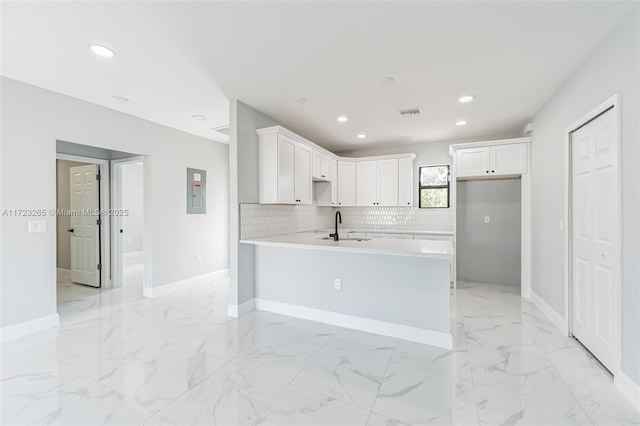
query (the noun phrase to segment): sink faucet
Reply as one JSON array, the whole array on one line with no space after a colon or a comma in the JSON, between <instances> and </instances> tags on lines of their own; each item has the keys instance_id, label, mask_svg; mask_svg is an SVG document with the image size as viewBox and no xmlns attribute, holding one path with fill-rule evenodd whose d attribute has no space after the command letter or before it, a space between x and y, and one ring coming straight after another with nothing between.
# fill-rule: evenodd
<instances>
[{"instance_id":1,"label":"sink faucet","mask_svg":"<svg viewBox=\"0 0 640 426\"><path fill-rule=\"evenodd\" d=\"M339 241L338 228L338 223L342 223L342 220L340 211L336 211L335 220L335 232L334 234L330 234L329 237L333 237L334 241Z\"/></svg>"}]
</instances>

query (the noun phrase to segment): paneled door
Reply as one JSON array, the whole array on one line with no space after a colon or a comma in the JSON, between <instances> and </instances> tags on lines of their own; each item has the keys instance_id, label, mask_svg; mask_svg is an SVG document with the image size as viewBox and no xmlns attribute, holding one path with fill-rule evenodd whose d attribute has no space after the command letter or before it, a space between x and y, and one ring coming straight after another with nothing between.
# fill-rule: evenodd
<instances>
[{"instance_id":1,"label":"paneled door","mask_svg":"<svg viewBox=\"0 0 640 426\"><path fill-rule=\"evenodd\" d=\"M68 231L71 235L71 282L83 284L94 287L100 287L100 272L99 268L100 258L99 220L101 216L98 211L99 207L99 194L98 165L92 164L70 168L70 207L72 214L70 218L71 227Z\"/></svg>"},{"instance_id":2,"label":"paneled door","mask_svg":"<svg viewBox=\"0 0 640 426\"><path fill-rule=\"evenodd\" d=\"M572 331L574 336L597 357L604 366L613 371L615 347L616 318L619 314L616 298L616 290L620 277L619 205L618 140L616 116L611 108L571 134L571 271Z\"/></svg>"}]
</instances>

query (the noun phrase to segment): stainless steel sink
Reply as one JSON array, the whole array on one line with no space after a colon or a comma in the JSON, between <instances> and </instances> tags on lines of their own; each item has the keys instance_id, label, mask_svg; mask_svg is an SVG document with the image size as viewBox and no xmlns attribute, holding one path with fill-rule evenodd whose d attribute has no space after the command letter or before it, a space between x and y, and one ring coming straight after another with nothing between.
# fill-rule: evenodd
<instances>
[{"instance_id":1,"label":"stainless steel sink","mask_svg":"<svg viewBox=\"0 0 640 426\"><path fill-rule=\"evenodd\" d=\"M350 238L346 237L344 238L340 238L339 242L340 241L369 241L372 239L366 238ZM333 240L333 237L322 237L320 238L317 239L324 240Z\"/></svg>"}]
</instances>

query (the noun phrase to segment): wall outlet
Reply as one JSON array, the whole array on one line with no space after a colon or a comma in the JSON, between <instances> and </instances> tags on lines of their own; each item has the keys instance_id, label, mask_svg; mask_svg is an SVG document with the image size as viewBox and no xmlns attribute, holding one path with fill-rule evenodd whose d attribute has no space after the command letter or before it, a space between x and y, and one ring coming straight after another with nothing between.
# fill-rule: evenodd
<instances>
[{"instance_id":1,"label":"wall outlet","mask_svg":"<svg viewBox=\"0 0 640 426\"><path fill-rule=\"evenodd\" d=\"M342 281L340 278L336 278L335 280L334 278L334 289L340 291L342 290Z\"/></svg>"},{"instance_id":2,"label":"wall outlet","mask_svg":"<svg viewBox=\"0 0 640 426\"><path fill-rule=\"evenodd\" d=\"M196 263L201 263L202 259L202 254L197 254L196 257Z\"/></svg>"},{"instance_id":3,"label":"wall outlet","mask_svg":"<svg viewBox=\"0 0 640 426\"><path fill-rule=\"evenodd\" d=\"M484 223L486 224L490 223L490 216L484 216Z\"/></svg>"}]
</instances>

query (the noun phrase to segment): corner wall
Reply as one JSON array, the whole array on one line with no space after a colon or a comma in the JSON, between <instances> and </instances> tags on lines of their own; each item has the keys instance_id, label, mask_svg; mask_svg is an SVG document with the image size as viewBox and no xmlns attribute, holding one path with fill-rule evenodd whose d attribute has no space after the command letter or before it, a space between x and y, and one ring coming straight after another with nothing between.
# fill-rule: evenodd
<instances>
[{"instance_id":1,"label":"corner wall","mask_svg":"<svg viewBox=\"0 0 640 426\"><path fill-rule=\"evenodd\" d=\"M564 190L565 163L564 140L566 127L615 94L620 93L621 131L622 236L622 371L640 384L640 297L640 228L637 221L640 215L640 120L640 8L635 8L609 37L575 72L534 117L534 133L531 145L532 183L532 290L561 315L565 316L564 281L565 270L564 257L564 232L559 226L564 214L564 203L568 195Z\"/></svg>"},{"instance_id":2,"label":"corner wall","mask_svg":"<svg viewBox=\"0 0 640 426\"><path fill-rule=\"evenodd\" d=\"M3 77L1 81L1 140L0 177L3 209L56 209L56 140L60 140L145 155L145 190L144 201L146 229L145 238L145 282L154 288L228 268L228 146L77 99ZM1 328L56 315L56 220L54 216L45 216L47 231L43 233L27 233L28 217L2 217L0 289ZM206 215L186 215L186 167L207 169L209 186ZM24 180L15 177L24 176L25 170L29 171L30 190L24 190ZM202 263L196 263L197 253L202 253Z\"/></svg>"}]
</instances>

